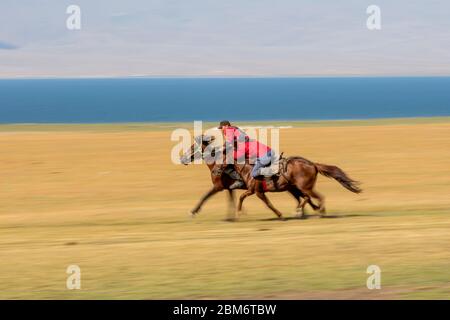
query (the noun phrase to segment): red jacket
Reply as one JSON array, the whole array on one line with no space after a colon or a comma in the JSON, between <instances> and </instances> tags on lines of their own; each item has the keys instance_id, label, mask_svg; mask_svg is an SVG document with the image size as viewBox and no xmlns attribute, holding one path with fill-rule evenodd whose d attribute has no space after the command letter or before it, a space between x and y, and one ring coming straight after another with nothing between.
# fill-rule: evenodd
<instances>
[{"instance_id":1,"label":"red jacket","mask_svg":"<svg viewBox=\"0 0 450 320\"><path fill-rule=\"evenodd\" d=\"M230 144L234 144L235 142L236 141L241 142L247 140L249 140L249 138L244 131L243 131L237 127L233 126L229 126L223 129L222 130L222 131L225 137L226 142Z\"/></svg>"},{"instance_id":2,"label":"red jacket","mask_svg":"<svg viewBox=\"0 0 450 320\"><path fill-rule=\"evenodd\" d=\"M246 134L245 132L238 128L233 126L231 126L223 129L223 133L225 137L226 143L234 147L234 152L233 157L235 161L244 157L253 161L262 156L272 149L268 146L255 140L251 140Z\"/></svg>"}]
</instances>

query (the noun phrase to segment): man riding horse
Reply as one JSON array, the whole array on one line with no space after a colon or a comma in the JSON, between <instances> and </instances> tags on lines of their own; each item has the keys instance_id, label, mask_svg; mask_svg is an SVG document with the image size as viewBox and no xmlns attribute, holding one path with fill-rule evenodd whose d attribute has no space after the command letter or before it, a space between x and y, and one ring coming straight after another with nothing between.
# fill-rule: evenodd
<instances>
[{"instance_id":1,"label":"man riding horse","mask_svg":"<svg viewBox=\"0 0 450 320\"><path fill-rule=\"evenodd\" d=\"M236 189L246 186L240 174L235 171L234 163L243 163L247 160L251 163L255 163L250 175L255 179L260 179L264 176L268 179L274 174L276 170L271 170L270 166L277 163L278 157L275 151L268 146L256 140L252 139L242 130L236 126L232 126L230 122L226 120L220 122L219 127L222 131L224 139L224 149L226 156L225 162L227 165L224 171L226 173L237 180L230 186L230 189Z\"/></svg>"},{"instance_id":2,"label":"man riding horse","mask_svg":"<svg viewBox=\"0 0 450 320\"><path fill-rule=\"evenodd\" d=\"M238 205L235 211L235 219L237 219L242 209L243 202L246 197L255 194L281 219L283 214L273 206L265 194L267 192L278 192L289 191L298 201L297 211L301 214L300 217L305 217L304 207L308 202L314 210L319 210L321 215L325 215L324 197L314 189L318 174L334 179L345 188L354 193L363 192L358 186L358 182L350 178L343 170L336 166L317 163L298 156L293 156L283 159L282 171L277 165L278 157L270 148L250 138L238 128L233 126L227 121L220 122L220 128L226 138L225 147L228 147L228 161L216 163L216 161L206 161L211 173L213 187L203 196L201 200L191 213L195 215L200 209L203 203L212 195L223 190L228 190L232 201L233 192L230 187L237 188L230 174L222 175L231 166L232 175L239 177L241 187L247 190L240 195ZM214 137L202 135L196 137L193 145L180 158L181 163L186 165L192 162L200 153L203 158L205 152L214 141ZM260 175L268 177L276 173L280 169L280 175L273 179L270 187L266 181L261 181ZM216 152L211 152L218 149L213 149L205 153L210 160L215 159ZM245 158L250 159L256 159L256 163L253 167ZM319 202L317 207L312 201L313 197ZM234 147L235 141L238 146ZM239 147L239 138L241 142ZM271 167L267 168L270 163Z\"/></svg>"}]
</instances>

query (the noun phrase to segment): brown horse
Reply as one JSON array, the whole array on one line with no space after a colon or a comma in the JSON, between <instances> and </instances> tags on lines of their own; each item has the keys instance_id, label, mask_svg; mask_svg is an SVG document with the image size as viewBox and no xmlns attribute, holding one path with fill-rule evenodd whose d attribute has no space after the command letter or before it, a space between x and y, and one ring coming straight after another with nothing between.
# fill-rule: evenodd
<instances>
[{"instance_id":1,"label":"brown horse","mask_svg":"<svg viewBox=\"0 0 450 320\"><path fill-rule=\"evenodd\" d=\"M212 196L221 191L228 190L229 210L234 210L235 208L234 191L228 188L236 181L226 174L218 175L213 172L215 166L215 162L206 162L211 174L211 179L213 186L203 195L198 203L190 212L194 216L200 211L204 203ZM198 157L202 157L204 152L206 148L213 139L202 135L195 138L193 143L190 148L180 159L182 164L187 165L192 162Z\"/></svg>"},{"instance_id":2,"label":"brown horse","mask_svg":"<svg viewBox=\"0 0 450 320\"><path fill-rule=\"evenodd\" d=\"M195 207L189 212L194 216L200 211L202 206L210 197L223 190L227 190L229 195L229 208L236 212L235 210L234 191L228 188L236 181L227 174L223 173L222 174L223 168L212 161L205 161L211 173L212 188L205 193ZM212 141L214 141L214 137L202 135L195 138L193 143L188 151L180 157L181 164L187 165L193 162L198 157L203 157L205 150ZM287 191L298 201L297 212L301 209L304 213L304 207L308 202L315 211L318 207L308 199L307 201L301 198L304 196L301 191L292 185L288 187L285 191ZM248 188L240 188L246 190Z\"/></svg>"},{"instance_id":3,"label":"brown horse","mask_svg":"<svg viewBox=\"0 0 450 320\"><path fill-rule=\"evenodd\" d=\"M236 170L243 178L248 188L240 197L238 206L235 215L236 220L239 217L244 199L255 193L280 219L283 215L274 207L265 194L267 192L276 192L289 191L294 185L304 196L304 200L299 206L302 211L302 217L304 217L304 205L313 198L319 200L319 211L322 217L325 213L324 197L314 189L316 182L318 173L330 178L333 178L350 191L356 193L363 192L358 186L358 182L349 178L345 172L336 166L315 163L301 157L291 157L282 160L280 175L275 177L269 182L252 178L251 173L253 166L247 163L234 165Z\"/></svg>"}]
</instances>

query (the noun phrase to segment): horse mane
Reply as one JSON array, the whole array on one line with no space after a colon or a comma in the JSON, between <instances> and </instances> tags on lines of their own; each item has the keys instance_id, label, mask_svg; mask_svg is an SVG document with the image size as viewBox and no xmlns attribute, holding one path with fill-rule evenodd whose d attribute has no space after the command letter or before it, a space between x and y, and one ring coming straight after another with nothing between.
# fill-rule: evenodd
<instances>
[{"instance_id":1,"label":"horse mane","mask_svg":"<svg viewBox=\"0 0 450 320\"><path fill-rule=\"evenodd\" d=\"M214 141L215 139L215 137L211 135L206 135L202 134L195 137L194 140L197 144L201 144L208 145Z\"/></svg>"}]
</instances>

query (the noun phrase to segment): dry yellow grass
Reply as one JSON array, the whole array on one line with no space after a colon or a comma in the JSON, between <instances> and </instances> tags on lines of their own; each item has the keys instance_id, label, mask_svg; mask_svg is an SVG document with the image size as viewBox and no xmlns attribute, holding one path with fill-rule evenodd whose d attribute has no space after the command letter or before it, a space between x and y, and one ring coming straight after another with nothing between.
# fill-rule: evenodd
<instances>
[{"instance_id":1,"label":"dry yellow grass","mask_svg":"<svg viewBox=\"0 0 450 320\"><path fill-rule=\"evenodd\" d=\"M400 121L384 125L353 122L347 126L332 124L281 130L281 148L287 155L301 155L314 161L338 165L352 177L363 182L364 194L351 194L334 181L320 177L317 189L326 195L328 213L336 218L280 221L272 220L274 216L255 196L243 203L248 213L237 223L225 222L226 194L220 194L209 201L196 219L189 219L187 212L210 185L209 173L205 166L175 166L170 160L171 141L169 129L142 126L139 130L117 126L112 131L106 126L66 127L1 127L0 139L0 298L58 298L62 299L129 298L346 298L450 298L450 121L405 124ZM82 272L82 291L66 290L66 267L71 264L80 265ZM382 268L382 290L371 291L366 288L366 267L372 263ZM268 194L272 202L288 216L294 211L295 201L286 194Z\"/></svg>"}]
</instances>

